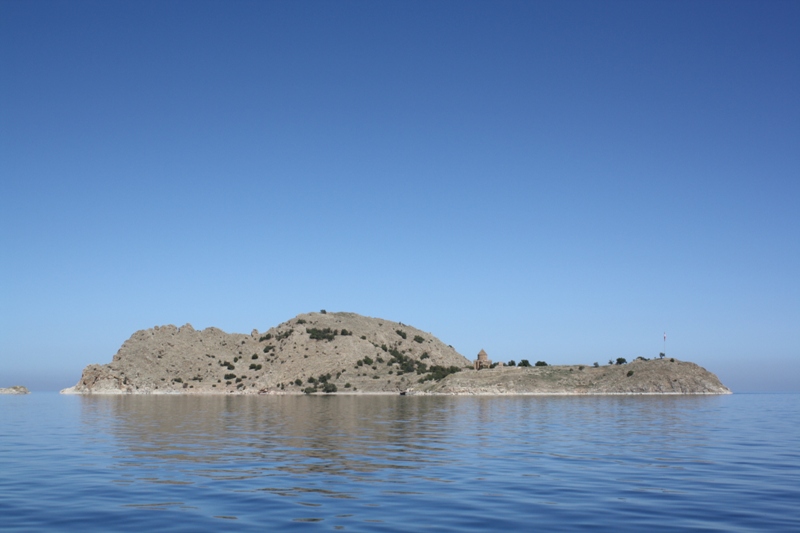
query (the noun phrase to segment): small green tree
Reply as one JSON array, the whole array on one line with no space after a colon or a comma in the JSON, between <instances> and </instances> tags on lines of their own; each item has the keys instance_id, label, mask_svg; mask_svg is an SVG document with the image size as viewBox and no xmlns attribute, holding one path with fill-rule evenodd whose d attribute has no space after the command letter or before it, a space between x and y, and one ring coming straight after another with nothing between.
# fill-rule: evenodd
<instances>
[{"instance_id":1,"label":"small green tree","mask_svg":"<svg viewBox=\"0 0 800 533\"><path fill-rule=\"evenodd\" d=\"M627 363L626 359L621 357L619 357L618 359L617 357L616 364L619 365L623 365Z\"/></svg>"},{"instance_id":2,"label":"small green tree","mask_svg":"<svg viewBox=\"0 0 800 533\"><path fill-rule=\"evenodd\" d=\"M522 359L519 364L518 366L523 367L530 367L531 365L527 359ZM538 363L537 364L538 366Z\"/></svg>"},{"instance_id":3,"label":"small green tree","mask_svg":"<svg viewBox=\"0 0 800 533\"><path fill-rule=\"evenodd\" d=\"M548 366L548 364L546 362L542 361L537 361L535 364L535 366L539 367L544 366Z\"/></svg>"},{"instance_id":4,"label":"small green tree","mask_svg":"<svg viewBox=\"0 0 800 533\"><path fill-rule=\"evenodd\" d=\"M508 363L508 366L516 366L516 362L514 360L510 360Z\"/></svg>"}]
</instances>

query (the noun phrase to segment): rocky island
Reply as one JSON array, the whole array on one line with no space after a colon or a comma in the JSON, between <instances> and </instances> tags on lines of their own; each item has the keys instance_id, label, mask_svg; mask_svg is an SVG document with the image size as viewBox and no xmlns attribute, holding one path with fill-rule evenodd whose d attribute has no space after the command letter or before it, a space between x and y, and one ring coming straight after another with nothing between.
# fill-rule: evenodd
<instances>
[{"instance_id":1,"label":"rocky island","mask_svg":"<svg viewBox=\"0 0 800 533\"><path fill-rule=\"evenodd\" d=\"M262 333L255 329L249 334L229 334L214 327L197 331L188 324L181 327L162 326L136 332L126 341L109 364L86 366L77 384L61 392L68 394L275 394L351 393L396 394L724 394L731 393L713 374L694 364L670 359L646 361L638 360L626 365L592 366L586 365L484 368L485 361L472 362L431 334L402 323L348 313L319 312L300 315Z\"/></svg>"},{"instance_id":2,"label":"rocky island","mask_svg":"<svg viewBox=\"0 0 800 533\"><path fill-rule=\"evenodd\" d=\"M14 386L6 388L0 388L0 394L30 394L30 391L26 387L17 385L19 386Z\"/></svg>"}]
</instances>

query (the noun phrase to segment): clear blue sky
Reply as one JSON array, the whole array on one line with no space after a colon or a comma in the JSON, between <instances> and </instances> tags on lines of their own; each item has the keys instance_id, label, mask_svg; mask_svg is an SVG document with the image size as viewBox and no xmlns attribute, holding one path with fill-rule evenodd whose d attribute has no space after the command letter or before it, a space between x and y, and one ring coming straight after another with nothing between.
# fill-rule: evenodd
<instances>
[{"instance_id":1,"label":"clear blue sky","mask_svg":"<svg viewBox=\"0 0 800 533\"><path fill-rule=\"evenodd\" d=\"M0 387L19 383L42 390L73 386L85 364L106 363L135 330L171 323L244 332L266 329L305 311L351 311L406 323L433 333L471 359L483 347L494 360L542 359L554 364L658 356L666 330L668 355L700 363L736 391L800 390L800 43L800 3L793 1L316 2L0 1Z\"/></svg>"}]
</instances>

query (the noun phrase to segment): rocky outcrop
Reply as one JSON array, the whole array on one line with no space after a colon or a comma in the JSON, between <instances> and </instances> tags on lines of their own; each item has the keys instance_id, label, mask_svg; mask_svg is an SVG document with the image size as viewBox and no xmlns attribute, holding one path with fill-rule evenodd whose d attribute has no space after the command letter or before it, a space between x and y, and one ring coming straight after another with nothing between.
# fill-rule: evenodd
<instances>
[{"instance_id":1,"label":"rocky outcrop","mask_svg":"<svg viewBox=\"0 0 800 533\"><path fill-rule=\"evenodd\" d=\"M13 386L8 388L0 388L0 394L30 394L30 391L26 387L22 386Z\"/></svg>"},{"instance_id":2,"label":"rocky outcrop","mask_svg":"<svg viewBox=\"0 0 800 533\"><path fill-rule=\"evenodd\" d=\"M431 370L472 367L467 359L429 333L398 322L361 316L353 313L311 313L300 315L262 333L254 330L249 334L229 334L214 327L198 331L188 324L182 327L164 326L136 332L125 342L109 364L86 366L77 385L61 392L78 394L173 393L300 393L309 388L320 391L397 393L408 389L420 379L437 376Z\"/></svg>"},{"instance_id":3,"label":"rocky outcrop","mask_svg":"<svg viewBox=\"0 0 800 533\"><path fill-rule=\"evenodd\" d=\"M491 369L465 371L450 375L439 382L416 388L415 393L489 395L549 394L592 395L615 394L731 394L730 390L722 384L714 374L693 363L671 359L639 360L627 364L602 366L597 367L580 365L532 367L498 367Z\"/></svg>"}]
</instances>

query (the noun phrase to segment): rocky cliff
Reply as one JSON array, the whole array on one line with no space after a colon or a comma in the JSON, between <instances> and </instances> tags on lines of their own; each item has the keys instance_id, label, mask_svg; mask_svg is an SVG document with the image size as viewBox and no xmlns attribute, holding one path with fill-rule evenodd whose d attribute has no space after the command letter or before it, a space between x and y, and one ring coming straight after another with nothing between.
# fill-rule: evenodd
<instances>
[{"instance_id":1,"label":"rocky cliff","mask_svg":"<svg viewBox=\"0 0 800 533\"><path fill-rule=\"evenodd\" d=\"M439 377L452 367L463 368L471 365L467 359L429 333L401 323L349 313L310 313L300 315L262 333L255 329L250 335L231 333L214 328L197 331L188 324L179 328L171 325L138 331L125 342L109 364L87 366L76 386L61 391L65 393L299 393L309 389L321 392L403 392L420 379Z\"/></svg>"}]
</instances>

